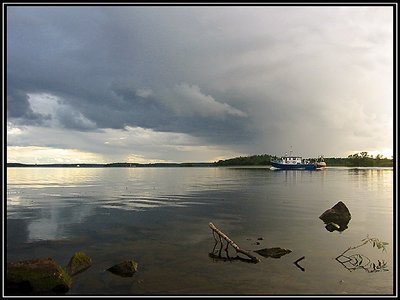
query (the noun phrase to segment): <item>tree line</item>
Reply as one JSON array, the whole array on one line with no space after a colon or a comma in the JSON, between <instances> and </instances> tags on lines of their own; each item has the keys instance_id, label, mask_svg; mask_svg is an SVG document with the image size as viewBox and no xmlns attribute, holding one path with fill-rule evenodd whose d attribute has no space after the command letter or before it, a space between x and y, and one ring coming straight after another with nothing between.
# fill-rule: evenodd
<instances>
[{"instance_id":1,"label":"tree line","mask_svg":"<svg viewBox=\"0 0 400 300\"><path fill-rule=\"evenodd\" d=\"M218 160L220 161L213 163L217 166L233 166L260 165L269 165L272 159L273 160L278 158L278 157L266 154L263 154L259 155L255 155L244 157L241 156L239 157L223 160Z\"/></svg>"},{"instance_id":2,"label":"tree line","mask_svg":"<svg viewBox=\"0 0 400 300\"><path fill-rule=\"evenodd\" d=\"M328 166L335 166L358 167L393 167L393 159L385 158L379 154L374 157L366 152L361 152L350 155L346 158L323 158ZM251 166L270 165L271 161L279 158L276 156L265 154L261 155L255 155L242 157L242 156L234 158L224 160L220 160L214 163L216 167L217 166ZM313 161L317 158L311 158L310 161Z\"/></svg>"},{"instance_id":3,"label":"tree line","mask_svg":"<svg viewBox=\"0 0 400 300\"><path fill-rule=\"evenodd\" d=\"M380 154L379 154L374 157L366 152L362 152L358 153L352 154L345 158L325 158L325 163L326 161L327 166L338 166L359 167L393 167L393 159L385 158Z\"/></svg>"}]
</instances>

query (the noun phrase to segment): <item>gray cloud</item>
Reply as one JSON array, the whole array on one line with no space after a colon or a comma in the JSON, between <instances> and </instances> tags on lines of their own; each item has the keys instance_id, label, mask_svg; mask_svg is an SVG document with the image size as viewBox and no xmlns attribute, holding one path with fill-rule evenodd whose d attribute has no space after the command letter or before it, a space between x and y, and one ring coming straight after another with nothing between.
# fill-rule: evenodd
<instances>
[{"instance_id":1,"label":"gray cloud","mask_svg":"<svg viewBox=\"0 0 400 300\"><path fill-rule=\"evenodd\" d=\"M7 107L9 121L23 125L44 125L82 131L96 131L100 129L124 129L128 126L147 128L155 131L185 133L213 145L225 145L245 153L281 153L291 145L304 152L342 152L373 139L381 133L363 135L367 124L370 131L383 127L382 123L373 126L373 121L391 117L391 71L392 57L385 51L392 48L392 25L390 8L378 7L154 7L147 6L113 7L33 7L7 7ZM51 115L32 110L27 94L47 94L58 98L60 103L56 111ZM362 115L341 109L350 102L355 109L362 110ZM353 137L366 137L361 143L352 142Z\"/></svg>"},{"instance_id":2,"label":"gray cloud","mask_svg":"<svg viewBox=\"0 0 400 300\"><path fill-rule=\"evenodd\" d=\"M48 120L51 116L41 114L39 113L35 113L32 109L28 100L28 96L25 92L16 90L11 90L13 91L8 92L7 98L9 103L12 103L8 108L8 117L11 119L16 119L24 124L34 125L38 125L42 124L44 120Z\"/></svg>"},{"instance_id":3,"label":"gray cloud","mask_svg":"<svg viewBox=\"0 0 400 300\"><path fill-rule=\"evenodd\" d=\"M57 111L57 116L60 122L66 127L71 129L84 130L89 130L96 129L96 124L93 122L84 117L80 112L75 112L68 109L62 108Z\"/></svg>"}]
</instances>

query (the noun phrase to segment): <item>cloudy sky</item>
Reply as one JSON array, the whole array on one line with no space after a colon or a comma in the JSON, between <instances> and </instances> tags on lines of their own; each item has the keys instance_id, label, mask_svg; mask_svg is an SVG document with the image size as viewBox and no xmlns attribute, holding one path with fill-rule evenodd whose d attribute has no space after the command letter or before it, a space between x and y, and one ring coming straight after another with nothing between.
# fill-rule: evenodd
<instances>
[{"instance_id":1,"label":"cloudy sky","mask_svg":"<svg viewBox=\"0 0 400 300\"><path fill-rule=\"evenodd\" d=\"M27 163L86 162L189 162L211 161L243 155L264 154L282 155L292 147L293 153L307 157L343 157L359 151L392 156L393 142L393 7L385 6L153 6L8 6L6 24L6 85L7 161Z\"/></svg>"}]
</instances>

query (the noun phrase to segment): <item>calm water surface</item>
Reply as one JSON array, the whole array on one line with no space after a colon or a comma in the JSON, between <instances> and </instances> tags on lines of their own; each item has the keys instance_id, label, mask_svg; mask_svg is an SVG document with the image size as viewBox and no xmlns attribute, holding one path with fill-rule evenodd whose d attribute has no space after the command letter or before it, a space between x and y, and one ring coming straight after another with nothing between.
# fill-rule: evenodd
<instances>
[{"instance_id":1,"label":"calm water surface","mask_svg":"<svg viewBox=\"0 0 400 300\"><path fill-rule=\"evenodd\" d=\"M7 188L6 261L51 257L65 267L75 251L84 251L93 259L93 266L86 271L75 276L73 286L68 295L100 294L143 295L291 295L394 294L393 237L393 169L364 169L328 168L322 171L272 171L266 168L7 168ZM208 222L213 223L235 241L241 248L249 250L277 247L290 249L292 252L278 259L261 257L261 262L256 264L235 260L216 259L209 256L215 244ZM367 235L389 243L385 253L367 244L352 252L365 255L373 261L385 260L389 271L370 273L360 269L351 272L334 259L348 247L359 245ZM344 202L351 212L352 218L346 230L329 232L318 217L339 201ZM126 259L135 259L139 264L138 271L133 277L123 278L104 270ZM299 264L304 272L293 263L302 256L306 257ZM228 254L235 256L235 251L231 247Z\"/></svg>"}]
</instances>

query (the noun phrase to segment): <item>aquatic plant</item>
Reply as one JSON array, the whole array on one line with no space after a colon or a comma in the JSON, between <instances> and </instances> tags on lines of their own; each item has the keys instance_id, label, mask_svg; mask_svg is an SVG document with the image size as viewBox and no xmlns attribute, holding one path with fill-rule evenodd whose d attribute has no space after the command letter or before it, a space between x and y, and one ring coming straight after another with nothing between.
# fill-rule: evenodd
<instances>
[{"instance_id":1,"label":"aquatic plant","mask_svg":"<svg viewBox=\"0 0 400 300\"><path fill-rule=\"evenodd\" d=\"M388 271L387 262L383 260L377 260L376 262L372 262L368 257L362 254L357 253L350 255L345 254L351 250L354 250L366 245L368 243L372 245L372 247L382 250L382 252L386 252L386 247L388 243L380 240L377 238L370 238L367 234L367 237L361 240L363 242L359 245L350 247L338 256L335 259L347 269L351 272L355 270L362 269L369 273Z\"/></svg>"}]
</instances>

